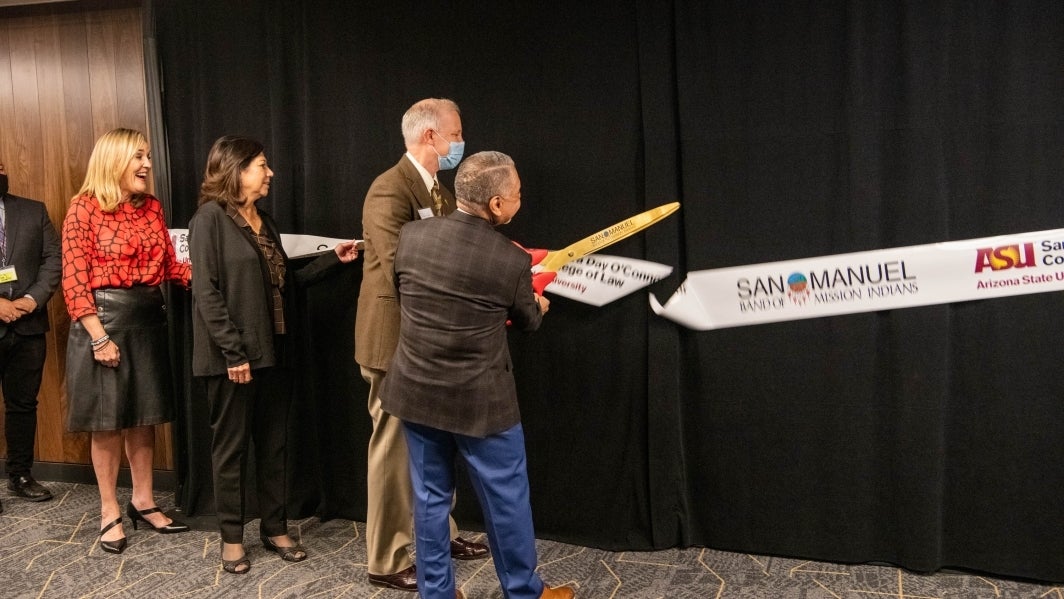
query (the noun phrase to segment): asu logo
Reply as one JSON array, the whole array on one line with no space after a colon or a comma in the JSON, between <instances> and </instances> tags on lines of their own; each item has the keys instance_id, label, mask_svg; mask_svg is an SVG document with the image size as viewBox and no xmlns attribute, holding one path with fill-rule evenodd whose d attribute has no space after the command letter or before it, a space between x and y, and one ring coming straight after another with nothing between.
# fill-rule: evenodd
<instances>
[{"instance_id":1,"label":"asu logo","mask_svg":"<svg viewBox=\"0 0 1064 599\"><path fill-rule=\"evenodd\" d=\"M974 272L979 273L988 268L993 271L1036 266L1033 243L1026 243L1021 245L1016 244L991 248L978 248Z\"/></svg>"}]
</instances>

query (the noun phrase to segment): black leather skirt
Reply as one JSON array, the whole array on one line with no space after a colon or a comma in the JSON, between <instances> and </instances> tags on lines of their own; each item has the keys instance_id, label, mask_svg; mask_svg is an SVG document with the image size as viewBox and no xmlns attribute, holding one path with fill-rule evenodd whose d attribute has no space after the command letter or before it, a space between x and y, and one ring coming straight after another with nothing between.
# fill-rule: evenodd
<instances>
[{"instance_id":1,"label":"black leather skirt","mask_svg":"<svg viewBox=\"0 0 1064 599\"><path fill-rule=\"evenodd\" d=\"M94 291L97 313L110 339L119 347L120 359L116 368L100 365L94 358L89 335L80 322L74 322L70 329L66 357L66 373L68 406L67 427L70 432L115 430L167 422L174 418L173 385L168 347L166 309L161 290L159 286L135 286L131 288L103 288Z\"/></svg>"}]
</instances>

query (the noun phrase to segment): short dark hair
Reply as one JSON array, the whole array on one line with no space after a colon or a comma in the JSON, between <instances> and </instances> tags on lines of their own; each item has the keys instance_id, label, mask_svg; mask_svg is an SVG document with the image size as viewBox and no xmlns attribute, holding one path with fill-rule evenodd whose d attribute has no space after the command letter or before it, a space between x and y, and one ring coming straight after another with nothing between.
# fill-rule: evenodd
<instances>
[{"instance_id":1,"label":"short dark hair","mask_svg":"<svg viewBox=\"0 0 1064 599\"><path fill-rule=\"evenodd\" d=\"M476 207L486 207L491 197L502 194L513 183L516 170L513 160L506 154L495 151L483 151L472 155L465 159L458 168L455 179L455 195L457 200Z\"/></svg>"}]
</instances>

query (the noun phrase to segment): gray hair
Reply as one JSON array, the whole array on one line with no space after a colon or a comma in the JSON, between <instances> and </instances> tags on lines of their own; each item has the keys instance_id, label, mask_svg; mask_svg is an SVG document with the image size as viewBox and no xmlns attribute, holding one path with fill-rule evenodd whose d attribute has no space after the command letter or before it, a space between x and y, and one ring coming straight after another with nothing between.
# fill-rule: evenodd
<instances>
[{"instance_id":1,"label":"gray hair","mask_svg":"<svg viewBox=\"0 0 1064 599\"><path fill-rule=\"evenodd\" d=\"M460 164L455 177L455 195L457 200L478 208L486 208L490 199L494 196L508 192L513 183L516 170L513 160L506 154L495 151L482 151L468 157Z\"/></svg>"},{"instance_id":2,"label":"gray hair","mask_svg":"<svg viewBox=\"0 0 1064 599\"><path fill-rule=\"evenodd\" d=\"M447 110L452 110L461 114L457 104L451 100L438 98L427 98L419 101L408 109L402 118L401 128L405 145L410 146L416 144L423 132L427 129L438 130L440 114Z\"/></svg>"}]
</instances>

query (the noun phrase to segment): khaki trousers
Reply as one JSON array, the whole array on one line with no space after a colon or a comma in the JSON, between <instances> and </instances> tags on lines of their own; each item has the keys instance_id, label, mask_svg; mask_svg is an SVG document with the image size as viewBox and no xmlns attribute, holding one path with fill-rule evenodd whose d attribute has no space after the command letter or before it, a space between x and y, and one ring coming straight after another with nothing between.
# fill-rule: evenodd
<instances>
[{"instance_id":1,"label":"khaki trousers","mask_svg":"<svg viewBox=\"0 0 1064 599\"><path fill-rule=\"evenodd\" d=\"M369 574L382 575L393 574L412 566L414 562L410 552L413 541L413 495L409 469L408 451L401 421L381 409L379 393L386 371L360 366L361 375L369 384L368 411L373 422L373 429L368 448L367 473L367 508L366 523L367 565ZM448 518L452 540L459 535L452 516Z\"/></svg>"}]
</instances>

